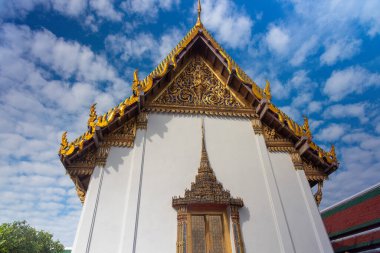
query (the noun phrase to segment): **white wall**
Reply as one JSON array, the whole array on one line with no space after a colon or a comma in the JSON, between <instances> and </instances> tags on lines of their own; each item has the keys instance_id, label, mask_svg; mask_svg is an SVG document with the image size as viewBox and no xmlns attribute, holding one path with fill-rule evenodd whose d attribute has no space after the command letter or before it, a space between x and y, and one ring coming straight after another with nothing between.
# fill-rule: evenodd
<instances>
[{"instance_id":1,"label":"white wall","mask_svg":"<svg viewBox=\"0 0 380 253\"><path fill-rule=\"evenodd\" d=\"M270 157L274 172L277 185L280 193L282 205L283 205L293 244L295 248L296 252L306 252L310 253L329 252L333 252L328 237L322 235L326 235L324 227L305 175L302 170L298 171L295 170L289 154L287 153L270 153Z\"/></svg>"},{"instance_id":2,"label":"white wall","mask_svg":"<svg viewBox=\"0 0 380 253\"><path fill-rule=\"evenodd\" d=\"M134 149L122 148L112 148L108 158L101 187L98 196L98 204L88 251L83 250L83 245L89 241L88 236L94 206L96 191L100 187L94 175L91 181L78 231L77 242L74 246L74 252L175 252L177 227L176 211L171 206L173 196L182 195L195 179L200 160L201 146L201 115L149 114L147 130L138 130ZM240 118L205 117L205 131L206 145L211 165L215 172L217 178L234 197L242 197L246 206L240 210L242 233L247 252L311 252L310 247L315 248L317 252L332 252L322 250L325 246L320 239L315 239L321 231L318 227L318 211L315 205L309 205L312 198L310 190L305 189L307 181L295 171L288 155L268 153L262 136L255 135L249 120ZM305 222L301 227L299 217ZM317 218L317 223L309 221Z\"/></svg>"}]
</instances>

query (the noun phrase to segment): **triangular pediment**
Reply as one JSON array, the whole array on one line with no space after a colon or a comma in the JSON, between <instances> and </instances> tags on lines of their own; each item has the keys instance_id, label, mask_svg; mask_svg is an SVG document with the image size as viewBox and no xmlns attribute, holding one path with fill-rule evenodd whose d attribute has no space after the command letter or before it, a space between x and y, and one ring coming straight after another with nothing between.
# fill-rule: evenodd
<instances>
[{"instance_id":1,"label":"triangular pediment","mask_svg":"<svg viewBox=\"0 0 380 253\"><path fill-rule=\"evenodd\" d=\"M232 114L237 115L253 113L252 107L247 106L226 84L213 70L199 54L191 57L179 73L174 76L166 86L152 101L149 105L150 109L185 112L192 112L197 113L201 112L208 113L214 112L218 114L227 115Z\"/></svg>"}]
</instances>

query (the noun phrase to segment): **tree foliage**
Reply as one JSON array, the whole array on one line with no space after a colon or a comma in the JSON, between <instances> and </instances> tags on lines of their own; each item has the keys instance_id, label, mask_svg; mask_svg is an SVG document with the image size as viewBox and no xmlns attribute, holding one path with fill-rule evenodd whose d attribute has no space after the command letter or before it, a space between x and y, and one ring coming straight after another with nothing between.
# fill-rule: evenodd
<instances>
[{"instance_id":1,"label":"tree foliage","mask_svg":"<svg viewBox=\"0 0 380 253\"><path fill-rule=\"evenodd\" d=\"M39 231L32 227L28 225L26 221L17 221L12 223L5 223L0 226L0 253L62 253L64 250L64 246L58 241L54 241L52 234L44 231Z\"/></svg>"}]
</instances>

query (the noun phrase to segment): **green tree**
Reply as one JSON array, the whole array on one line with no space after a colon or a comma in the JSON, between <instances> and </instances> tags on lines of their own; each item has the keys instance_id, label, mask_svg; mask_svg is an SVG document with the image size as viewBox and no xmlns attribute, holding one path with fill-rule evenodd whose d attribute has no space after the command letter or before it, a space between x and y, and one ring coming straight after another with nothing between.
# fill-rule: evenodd
<instances>
[{"instance_id":1,"label":"green tree","mask_svg":"<svg viewBox=\"0 0 380 253\"><path fill-rule=\"evenodd\" d=\"M17 221L12 223L5 223L0 226L0 253L60 253L64 252L64 246L58 241L54 241L52 234L44 231L39 231L32 227L28 225L26 221Z\"/></svg>"}]
</instances>

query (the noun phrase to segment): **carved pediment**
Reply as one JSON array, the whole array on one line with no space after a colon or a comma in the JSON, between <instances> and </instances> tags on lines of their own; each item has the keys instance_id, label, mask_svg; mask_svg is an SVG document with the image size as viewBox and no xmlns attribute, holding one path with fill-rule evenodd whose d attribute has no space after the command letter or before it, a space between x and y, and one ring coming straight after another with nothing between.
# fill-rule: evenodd
<instances>
[{"instance_id":1,"label":"carved pediment","mask_svg":"<svg viewBox=\"0 0 380 253\"><path fill-rule=\"evenodd\" d=\"M195 112L199 113L214 112L220 115L236 115L244 113L248 114L253 113L252 109L240 101L232 92L213 72L211 68L206 63L201 56L194 56L184 68L152 102L149 106L157 110L161 108L162 110L166 109L171 111L188 112Z\"/></svg>"}]
</instances>

